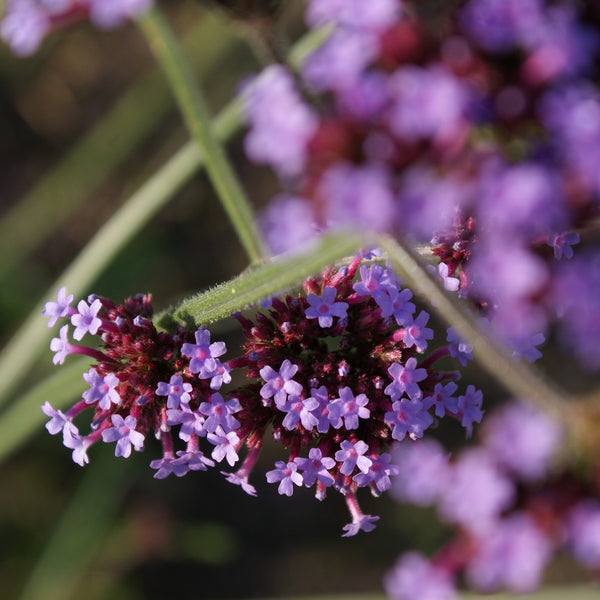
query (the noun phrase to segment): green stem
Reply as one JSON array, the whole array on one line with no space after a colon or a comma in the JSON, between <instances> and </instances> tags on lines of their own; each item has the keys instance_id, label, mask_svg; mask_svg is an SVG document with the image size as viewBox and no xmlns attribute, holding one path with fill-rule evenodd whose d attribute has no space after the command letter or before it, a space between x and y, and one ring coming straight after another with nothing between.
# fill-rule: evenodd
<instances>
[{"instance_id":1,"label":"green stem","mask_svg":"<svg viewBox=\"0 0 600 600\"><path fill-rule=\"evenodd\" d=\"M140 18L139 23L156 57L163 69L186 122L188 129L204 155L206 170L229 217L252 263L257 264L266 254L263 242L258 230L250 204L225 154L212 129L210 115L205 101L188 68L187 64L173 33L165 19L157 9L153 8Z\"/></svg>"},{"instance_id":2,"label":"green stem","mask_svg":"<svg viewBox=\"0 0 600 600\"><path fill-rule=\"evenodd\" d=\"M156 316L155 321L159 327L166 329L182 324L192 329L227 317L236 312L242 311L270 297L298 286L304 278L318 273L328 266L354 253L366 240L351 234L325 235L302 254L287 256L282 255L253 269L248 270L237 277L210 290L187 299L175 307Z\"/></svg>"}]
</instances>

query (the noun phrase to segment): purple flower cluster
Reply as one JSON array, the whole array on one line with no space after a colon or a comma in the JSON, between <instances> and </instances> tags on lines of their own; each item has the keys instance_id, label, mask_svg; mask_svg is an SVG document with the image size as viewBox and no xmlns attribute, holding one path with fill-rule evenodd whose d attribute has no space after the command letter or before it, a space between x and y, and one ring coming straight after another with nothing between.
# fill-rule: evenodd
<instances>
[{"instance_id":1,"label":"purple flower cluster","mask_svg":"<svg viewBox=\"0 0 600 600\"><path fill-rule=\"evenodd\" d=\"M51 434L62 432L64 444L73 451L73 460L81 466L89 462L87 451L97 440L115 444L115 456L127 457L143 448L151 433L162 443L163 457L150 462L156 477L179 476L223 462L240 467L225 477L251 495L257 494L249 478L268 430L290 455L265 474L268 482L278 484L279 494L291 496L295 486L315 487L317 499L324 499L327 488L334 488L344 495L353 521L343 529L346 536L373 529L377 517L362 514L355 493L365 486L376 496L390 489L397 468L388 452L391 441L422 439L426 430L447 415L471 433L473 425L481 420L481 393L469 385L461 396L456 383L461 373L437 368L438 360L451 355L452 341L433 347L433 331L427 327L429 316L424 310L417 313L410 290L402 289L392 270L368 259L377 252L359 253L346 268L327 268L321 277L305 280L303 294L272 299L264 312L258 311L255 323L237 314L247 339L243 355L224 363L225 343L213 340L204 326L192 332L180 326L172 333L157 331L152 321L152 309L149 296L137 296L117 305L95 294L73 306L73 296L61 287L55 301L47 302L43 312L52 327L62 320L69 320L51 342L55 363L62 363L71 354L83 354L96 361L83 376L89 387L75 405L64 414L47 403L41 408L50 419L46 427ZM92 412L89 434L80 433L74 421L89 408ZM248 381L227 392L222 385L232 383L232 369L244 370ZM88 336L100 338L100 345L77 344Z\"/></svg>"},{"instance_id":2,"label":"purple flower cluster","mask_svg":"<svg viewBox=\"0 0 600 600\"><path fill-rule=\"evenodd\" d=\"M0 36L11 48L16 55L28 56L37 50L45 37L53 31L87 18L96 26L107 29L116 27L147 10L152 5L152 0L9 0L6 6L6 13L0 25Z\"/></svg>"},{"instance_id":3,"label":"purple flower cluster","mask_svg":"<svg viewBox=\"0 0 600 600\"><path fill-rule=\"evenodd\" d=\"M246 108L249 126L248 145L261 136L261 146L248 152L249 159L264 163L259 151L278 146L275 168L287 190L267 209L263 222L266 238L275 252L291 249L326 229L342 225L401 234L431 245L444 286L470 301L489 321L495 335L510 346L517 356L532 361L542 356L538 349L554 320L560 320L566 346L588 367L599 367L600 333L592 326L586 335L571 311L562 311L552 290L572 271L577 279L582 268L568 263L580 238L574 230L590 225L598 212L600 143L600 95L596 84L600 31L600 16L583 3L542 0L470 0L437 16L447 21L432 28L407 1L343 2L336 0L310 0L305 17L309 26L333 25L332 35L307 61L297 81L279 65L276 78L269 71L255 80ZM600 310L600 295L580 284L579 314L594 315ZM312 108L301 99L300 88L320 96ZM291 113L290 125L281 128L270 115ZM294 129L296 120L310 122L310 126ZM293 149L293 159L281 147Z\"/></svg>"},{"instance_id":4,"label":"purple flower cluster","mask_svg":"<svg viewBox=\"0 0 600 600\"><path fill-rule=\"evenodd\" d=\"M89 462L87 451L96 441L115 442L115 455L127 458L134 449L140 452L149 433L161 440L164 455L162 459L152 461L151 466L158 471L154 477L163 478L172 473L181 477L191 470L203 470L214 463L199 450L199 437L205 437L215 446L211 456L218 462L226 456L231 465L239 442L234 430L241 426L233 415L242 408L234 397L226 401L218 391L223 383L230 381L229 367L218 359L227 351L223 342L210 343L210 333L202 327L192 334L181 327L173 334L157 331L152 321L152 308L149 296L137 296L118 306L106 299L95 296L79 302L76 309L72 307L73 297L62 287L58 293L56 302L47 302L43 312L53 327L59 319L69 319L74 329L71 336L78 341L89 335L101 338L100 349L69 342L69 323L60 327L60 337L52 339L50 347L55 352L54 363L62 363L69 354L84 354L97 362L82 376L90 387L83 392L82 399L64 414L46 402L42 409L51 419L46 427L51 434L62 432L64 445L73 450L73 461L82 466ZM83 435L73 420L89 408L93 410L89 434ZM186 445L186 449L175 452L171 431L174 426L179 428L178 436Z\"/></svg>"},{"instance_id":5,"label":"purple flower cluster","mask_svg":"<svg viewBox=\"0 0 600 600\"><path fill-rule=\"evenodd\" d=\"M274 437L289 451L289 458L276 462L275 469L267 473L267 481L278 484L279 494L292 495L296 486L314 487L320 500L331 486L344 494L353 521L343 529L346 536L373 529L375 518L361 513L356 496L358 488L368 487L375 496L389 489L397 469L388 450L391 441L422 439L426 430L446 415L463 424L469 434L474 423L481 420L481 394L469 385L464 394L457 397L459 372L438 370L436 362L450 355L450 346L443 344L432 349L433 331L425 326L430 316L423 310L416 316L411 291L401 288L391 269L357 256L347 268L326 270L320 278L304 281L304 295L273 298L269 312L257 314L255 323L242 316L237 316L248 339L244 356L230 361L231 368L244 368L251 382L235 391L243 410L235 416L243 423L241 429L253 439L263 439L268 425L272 427Z\"/></svg>"},{"instance_id":6,"label":"purple flower cluster","mask_svg":"<svg viewBox=\"0 0 600 600\"><path fill-rule=\"evenodd\" d=\"M424 506L436 505L439 516L457 530L457 536L430 561L422 556L409 553L402 557L385 579L387 594L395 600L416 600L432 594L432 598L456 598L455 577L462 574L470 587L484 593L505 589L518 593L532 592L540 583L544 569L558 550L567 549L586 567L596 569L600 566L600 502L589 495L589 484L561 470L555 462L555 455L563 440L564 430L555 420L523 403L509 403L488 417L482 429L480 445L461 451L452 461L439 443L428 439L398 446L392 453L398 472L392 483L392 493L398 500Z\"/></svg>"}]
</instances>

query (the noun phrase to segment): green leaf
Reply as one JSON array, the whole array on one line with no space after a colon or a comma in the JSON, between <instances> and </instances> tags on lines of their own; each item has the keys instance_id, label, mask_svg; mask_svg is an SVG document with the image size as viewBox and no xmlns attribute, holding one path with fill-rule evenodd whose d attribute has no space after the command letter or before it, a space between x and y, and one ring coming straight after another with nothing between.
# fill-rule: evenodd
<instances>
[{"instance_id":1,"label":"green leaf","mask_svg":"<svg viewBox=\"0 0 600 600\"><path fill-rule=\"evenodd\" d=\"M225 318L236 312L244 310L267 298L299 285L304 278L317 274L327 266L354 253L360 246L365 244L365 239L353 234L337 234L323 237L311 245L310 249L301 254L282 255L256 268L250 269L239 276L204 293L191 297L175 307L157 316L156 321L158 325L166 329L181 324L193 328Z\"/></svg>"}]
</instances>

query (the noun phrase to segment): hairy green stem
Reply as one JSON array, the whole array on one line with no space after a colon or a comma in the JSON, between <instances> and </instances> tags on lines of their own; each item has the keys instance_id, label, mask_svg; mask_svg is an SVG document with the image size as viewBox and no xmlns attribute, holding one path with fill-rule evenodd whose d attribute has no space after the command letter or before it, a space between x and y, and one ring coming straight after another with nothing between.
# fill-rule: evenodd
<instances>
[{"instance_id":1,"label":"hairy green stem","mask_svg":"<svg viewBox=\"0 0 600 600\"><path fill-rule=\"evenodd\" d=\"M309 247L304 253L287 256L280 256L253 269L248 270L239 276L208 291L190 298L157 316L155 320L159 327L170 328L178 324L193 328L216 321L248 308L270 297L300 285L304 278L318 273L329 265L354 253L364 240L353 234L335 234L324 236Z\"/></svg>"},{"instance_id":2,"label":"hairy green stem","mask_svg":"<svg viewBox=\"0 0 600 600\"><path fill-rule=\"evenodd\" d=\"M210 114L199 87L194 80L176 39L168 24L158 9L153 8L139 19L139 23L156 57L163 69L186 122L188 129L204 155L206 170L251 262L256 265L266 254L263 242L256 224L251 206L212 128Z\"/></svg>"}]
</instances>

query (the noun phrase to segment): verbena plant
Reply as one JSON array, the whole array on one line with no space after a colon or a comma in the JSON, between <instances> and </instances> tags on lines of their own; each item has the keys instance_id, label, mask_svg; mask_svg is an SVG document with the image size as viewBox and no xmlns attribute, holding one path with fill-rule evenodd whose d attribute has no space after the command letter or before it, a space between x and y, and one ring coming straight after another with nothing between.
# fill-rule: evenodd
<instances>
[{"instance_id":1,"label":"verbena plant","mask_svg":"<svg viewBox=\"0 0 600 600\"><path fill-rule=\"evenodd\" d=\"M116 457L148 449L155 478L178 477L228 462L225 478L252 496L256 462L266 435L281 444L282 456L264 476L288 497L300 486L313 488L319 501L333 491L343 494L350 514L343 536L374 530L379 517L362 513L358 496L389 491L402 502L433 506L457 534L431 558L407 552L384 580L392 599L453 598L459 575L475 590L529 592L539 585L545 567L559 550L567 550L588 569L600 568L600 523L597 392L575 399L530 365L541 357L550 334L578 366L594 371L600 367L600 257L596 234L599 191L600 101L597 88L600 15L595 3L534 0L468 0L434 11L430 2L315 0L306 3L307 35L287 54L269 29L261 40L271 61L214 120L167 19L150 0L10 0L0 32L16 54L33 54L46 35L84 19L106 28L136 19L178 104L191 138L100 230L5 349L0 366L0 393L5 400L25 377L48 338L41 312L59 332L50 342L55 365L87 358L35 389L5 412L4 453L13 449L39 417L40 403L50 434L60 434L75 463L84 466L94 443L115 443ZM113 255L203 165L248 258L248 268L237 277L156 314L147 294L117 302L94 294L78 300ZM221 143L244 123L247 159L272 168L282 189L257 218ZM461 377L461 370L474 359L516 399L486 415L482 391ZM478 441L449 456L435 438L441 419L464 428L467 440L479 429ZM209 325L233 317L241 326L247 342L237 352L214 340ZM236 18L276 19L279 2L232 3ZM75 404L69 384L82 377L88 386ZM445 326L429 327L431 310Z\"/></svg>"}]
</instances>

